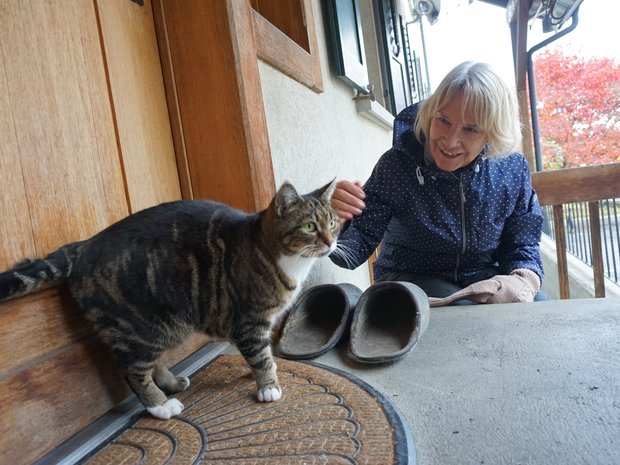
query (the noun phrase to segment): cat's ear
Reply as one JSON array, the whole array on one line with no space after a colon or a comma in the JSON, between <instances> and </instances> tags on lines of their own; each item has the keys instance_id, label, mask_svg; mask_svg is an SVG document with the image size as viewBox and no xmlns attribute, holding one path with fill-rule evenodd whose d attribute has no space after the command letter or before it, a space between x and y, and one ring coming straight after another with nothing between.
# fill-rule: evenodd
<instances>
[{"instance_id":1,"label":"cat's ear","mask_svg":"<svg viewBox=\"0 0 620 465\"><path fill-rule=\"evenodd\" d=\"M330 203L333 194L335 190L337 185L336 178L334 179L322 187L314 191L312 194L316 197L321 199L327 203Z\"/></svg>"},{"instance_id":2,"label":"cat's ear","mask_svg":"<svg viewBox=\"0 0 620 465\"><path fill-rule=\"evenodd\" d=\"M285 209L294 203L302 199L297 192L293 185L286 181L281 185L281 186L276 194L275 199L276 213L281 217Z\"/></svg>"}]
</instances>

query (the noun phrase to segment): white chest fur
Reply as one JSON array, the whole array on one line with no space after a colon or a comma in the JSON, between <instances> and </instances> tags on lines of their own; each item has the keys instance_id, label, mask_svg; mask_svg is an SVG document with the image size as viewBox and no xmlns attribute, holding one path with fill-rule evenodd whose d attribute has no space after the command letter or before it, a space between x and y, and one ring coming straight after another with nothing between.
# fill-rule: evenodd
<instances>
[{"instance_id":1,"label":"white chest fur","mask_svg":"<svg viewBox=\"0 0 620 465\"><path fill-rule=\"evenodd\" d=\"M302 284L316 260L316 257L291 256L281 255L278 261L280 267L291 279L295 280L298 287Z\"/></svg>"}]
</instances>

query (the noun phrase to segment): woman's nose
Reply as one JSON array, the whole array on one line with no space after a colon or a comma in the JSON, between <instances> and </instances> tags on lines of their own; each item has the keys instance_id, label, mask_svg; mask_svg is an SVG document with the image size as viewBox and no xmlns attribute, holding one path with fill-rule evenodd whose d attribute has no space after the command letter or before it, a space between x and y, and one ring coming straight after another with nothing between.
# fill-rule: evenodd
<instances>
[{"instance_id":1,"label":"woman's nose","mask_svg":"<svg viewBox=\"0 0 620 465\"><path fill-rule=\"evenodd\" d=\"M458 129L452 127L452 128L447 129L445 136L446 143L448 147L454 147L458 144L459 140L458 133Z\"/></svg>"}]
</instances>

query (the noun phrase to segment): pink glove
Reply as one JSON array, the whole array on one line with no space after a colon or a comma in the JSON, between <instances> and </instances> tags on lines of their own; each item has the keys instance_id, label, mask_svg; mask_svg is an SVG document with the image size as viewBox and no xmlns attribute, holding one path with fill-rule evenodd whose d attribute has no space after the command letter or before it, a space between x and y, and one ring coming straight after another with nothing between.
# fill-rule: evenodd
<instances>
[{"instance_id":1,"label":"pink glove","mask_svg":"<svg viewBox=\"0 0 620 465\"><path fill-rule=\"evenodd\" d=\"M527 269L518 269L513 271L508 275L497 275L492 278L474 283L444 298L429 297L429 303L431 307L444 306L461 299L467 299L479 303L500 303L523 302L532 302L536 294L540 288L540 279L536 273Z\"/></svg>"},{"instance_id":2,"label":"pink glove","mask_svg":"<svg viewBox=\"0 0 620 465\"><path fill-rule=\"evenodd\" d=\"M485 303L498 292L502 285L499 281L493 279L489 279L474 283L444 298L433 297L429 297L429 305L432 307L445 306L459 300L466 299L478 303Z\"/></svg>"},{"instance_id":3,"label":"pink glove","mask_svg":"<svg viewBox=\"0 0 620 465\"><path fill-rule=\"evenodd\" d=\"M536 273L527 269L517 269L512 271L509 275L497 275L490 279L500 281L501 287L486 303L501 303L524 302L532 302L539 289L541 284L540 279Z\"/></svg>"}]
</instances>

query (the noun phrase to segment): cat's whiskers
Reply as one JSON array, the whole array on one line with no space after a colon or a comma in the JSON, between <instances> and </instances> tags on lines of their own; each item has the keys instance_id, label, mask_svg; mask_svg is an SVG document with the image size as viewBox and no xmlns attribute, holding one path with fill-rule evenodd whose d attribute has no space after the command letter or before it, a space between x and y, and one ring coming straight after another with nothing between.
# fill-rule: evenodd
<instances>
[{"instance_id":1,"label":"cat's whiskers","mask_svg":"<svg viewBox=\"0 0 620 465\"><path fill-rule=\"evenodd\" d=\"M353 264L356 262L353 251L349 247L342 243L338 243L336 248L331 252L336 256L343 259L349 267L353 268Z\"/></svg>"},{"instance_id":2,"label":"cat's whiskers","mask_svg":"<svg viewBox=\"0 0 620 465\"><path fill-rule=\"evenodd\" d=\"M306 257L325 257L330 255L337 247L337 242L335 239L329 246L326 244L323 246L313 245L315 244L304 246L300 252L300 255Z\"/></svg>"}]
</instances>

